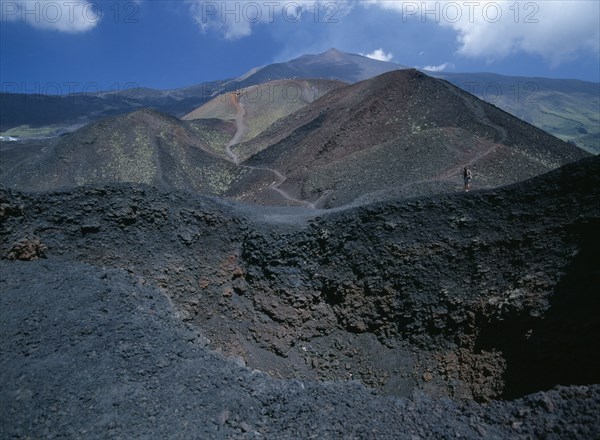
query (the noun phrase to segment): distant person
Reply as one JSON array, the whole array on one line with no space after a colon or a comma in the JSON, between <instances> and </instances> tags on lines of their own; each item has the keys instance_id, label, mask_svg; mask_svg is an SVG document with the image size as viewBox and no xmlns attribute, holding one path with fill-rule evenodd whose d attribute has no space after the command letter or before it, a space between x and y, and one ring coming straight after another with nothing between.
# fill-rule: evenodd
<instances>
[{"instance_id":1,"label":"distant person","mask_svg":"<svg viewBox=\"0 0 600 440\"><path fill-rule=\"evenodd\" d=\"M467 192L470 190L470 186L473 175L470 169L468 169L465 165L463 174L464 182L464 191Z\"/></svg>"}]
</instances>

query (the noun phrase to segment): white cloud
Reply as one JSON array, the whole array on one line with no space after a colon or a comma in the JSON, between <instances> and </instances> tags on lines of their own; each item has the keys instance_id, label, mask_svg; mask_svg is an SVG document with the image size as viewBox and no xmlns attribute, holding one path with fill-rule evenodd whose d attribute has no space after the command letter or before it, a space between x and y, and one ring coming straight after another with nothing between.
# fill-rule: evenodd
<instances>
[{"instance_id":1,"label":"white cloud","mask_svg":"<svg viewBox=\"0 0 600 440\"><path fill-rule=\"evenodd\" d=\"M236 40L251 35L255 25L268 24L277 21L285 22L291 25L297 24L304 18L309 18L317 23L331 24L336 23L354 7L351 0L298 0L290 1L286 0L280 1L221 1L187 0L192 18L198 25L203 33L214 32L220 34L225 40Z\"/></svg>"},{"instance_id":2,"label":"white cloud","mask_svg":"<svg viewBox=\"0 0 600 440\"><path fill-rule=\"evenodd\" d=\"M19 22L27 24L39 29L52 30L69 33L81 33L93 29L100 21L102 17L101 3L95 3L84 0L66 0L62 1L42 0L22 0L18 1L0 0L0 22Z\"/></svg>"},{"instance_id":3,"label":"white cloud","mask_svg":"<svg viewBox=\"0 0 600 440\"><path fill-rule=\"evenodd\" d=\"M193 19L198 25L203 33L213 31L221 34L226 40L236 40L248 36L252 33L251 24L248 19L241 19L241 6L240 2L231 2L233 13L229 13L220 6L226 5L215 2L210 2L194 0L190 2L190 12ZM259 16L257 23L263 19Z\"/></svg>"},{"instance_id":4,"label":"white cloud","mask_svg":"<svg viewBox=\"0 0 600 440\"><path fill-rule=\"evenodd\" d=\"M600 2L583 0L563 1L477 1L473 2L461 1L401 1L367 0L360 4L396 11L402 21L417 20L424 22L435 22L441 26L450 28L457 32L458 54L469 57L485 58L491 61L517 53L535 54L544 57L550 64L555 66L590 51L598 56L600 49L600 27L598 21L600 14Z\"/></svg>"},{"instance_id":5,"label":"white cloud","mask_svg":"<svg viewBox=\"0 0 600 440\"><path fill-rule=\"evenodd\" d=\"M383 49L379 48L368 54L359 54L375 60L376 60L388 62L392 60L393 58L393 54L391 53L385 53Z\"/></svg>"},{"instance_id":6,"label":"white cloud","mask_svg":"<svg viewBox=\"0 0 600 440\"><path fill-rule=\"evenodd\" d=\"M428 71L435 72L439 72L444 71L448 68L454 67L455 66L451 63L447 62L439 65L428 65L423 67L422 69Z\"/></svg>"}]
</instances>

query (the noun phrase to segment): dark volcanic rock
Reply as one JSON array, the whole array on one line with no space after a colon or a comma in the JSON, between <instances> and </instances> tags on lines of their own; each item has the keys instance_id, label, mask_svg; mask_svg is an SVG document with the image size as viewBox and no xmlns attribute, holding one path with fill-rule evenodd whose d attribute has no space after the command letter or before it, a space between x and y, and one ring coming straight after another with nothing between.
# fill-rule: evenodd
<instances>
[{"instance_id":1,"label":"dark volcanic rock","mask_svg":"<svg viewBox=\"0 0 600 440\"><path fill-rule=\"evenodd\" d=\"M599 158L593 158L534 180L499 190L374 205L354 210L343 211L310 221L307 228L283 232L278 230L248 238L241 247L251 292L275 292L270 296L254 293L254 307L277 322L287 337L273 331L271 321L255 324L254 338L267 346L272 342L291 359L286 371L304 374L302 365L307 362L324 377L349 377L344 365L350 362L352 377L402 395L415 384L432 392L486 400L502 396L513 397L559 384L583 384L600 382L600 360L594 336L600 334L600 323L590 315L600 313L600 305L594 287L600 284L600 272L591 262L600 260ZM271 360L261 359L255 365L269 365Z\"/></svg>"},{"instance_id":2,"label":"dark volcanic rock","mask_svg":"<svg viewBox=\"0 0 600 440\"><path fill-rule=\"evenodd\" d=\"M14 244L34 237L47 246L46 261L2 262L2 406L4 437L84 436L221 437L318 438L358 437L395 438L512 437L593 438L598 436L600 361L597 346L599 304L597 292L600 239L600 159L593 157L523 183L500 189L384 203L333 212L289 209L260 209L212 198L126 185L37 194L0 190L0 255L7 259ZM248 366L250 371L212 353L214 348ZM251 373L255 368L271 375Z\"/></svg>"},{"instance_id":3,"label":"dark volcanic rock","mask_svg":"<svg viewBox=\"0 0 600 440\"><path fill-rule=\"evenodd\" d=\"M3 326L0 380L2 392L0 403L2 438L276 438L387 438L404 439L425 438L528 438L532 433L549 438L593 438L600 434L597 416L600 403L599 386L562 388L506 403L495 403L487 407L436 399L418 393L409 399L377 396L356 382L324 383L276 380L245 368L208 350L203 336L195 329L182 323L165 295L142 280L121 270L106 270L80 263L55 261L2 263L1 317Z\"/></svg>"}]
</instances>

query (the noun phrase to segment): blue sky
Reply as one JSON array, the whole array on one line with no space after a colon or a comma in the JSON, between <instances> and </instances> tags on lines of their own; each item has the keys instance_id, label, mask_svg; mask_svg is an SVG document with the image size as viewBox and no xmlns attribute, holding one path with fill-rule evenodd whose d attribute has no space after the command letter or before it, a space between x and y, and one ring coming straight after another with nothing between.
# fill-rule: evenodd
<instances>
[{"instance_id":1,"label":"blue sky","mask_svg":"<svg viewBox=\"0 0 600 440\"><path fill-rule=\"evenodd\" d=\"M28 0L20 1L0 0L0 73L3 91L62 93L128 88L132 85L168 89L239 76L253 67L294 58L305 53L319 53L334 47L346 52L365 54L405 65L457 72L492 72L510 75L554 77L599 81L600 1L474 1L386 1L382 0L350 1L152 1Z\"/></svg>"}]
</instances>

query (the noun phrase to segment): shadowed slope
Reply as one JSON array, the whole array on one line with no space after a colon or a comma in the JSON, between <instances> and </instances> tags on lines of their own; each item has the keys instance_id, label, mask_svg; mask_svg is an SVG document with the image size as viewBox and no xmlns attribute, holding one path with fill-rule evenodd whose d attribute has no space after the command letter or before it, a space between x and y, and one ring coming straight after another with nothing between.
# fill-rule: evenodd
<instances>
[{"instance_id":1,"label":"shadowed slope","mask_svg":"<svg viewBox=\"0 0 600 440\"><path fill-rule=\"evenodd\" d=\"M592 153L596 154L600 152L600 84L576 80L506 76L489 73L467 73L425 72L431 76L444 79L461 88L468 91L519 118L563 140L572 142Z\"/></svg>"}]
</instances>

